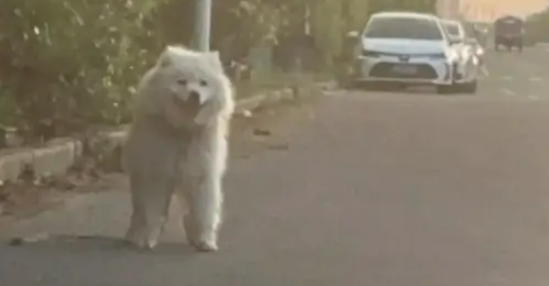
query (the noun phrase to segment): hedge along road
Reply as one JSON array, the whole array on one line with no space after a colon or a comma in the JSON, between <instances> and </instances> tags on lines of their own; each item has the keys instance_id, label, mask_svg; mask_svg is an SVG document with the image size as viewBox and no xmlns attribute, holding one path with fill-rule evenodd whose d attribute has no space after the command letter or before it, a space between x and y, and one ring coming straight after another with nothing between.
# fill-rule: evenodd
<instances>
[{"instance_id":1,"label":"hedge along road","mask_svg":"<svg viewBox=\"0 0 549 286\"><path fill-rule=\"evenodd\" d=\"M264 125L273 134L250 145L266 147L250 156L235 155L227 182L227 217L219 254L196 254L184 245L177 243L178 235L175 231L166 236L164 243L154 253L137 253L117 248L110 239L71 240L59 239L15 247L4 244L0 250L0 285L81 285L221 285L346 285L425 286L546 285L549 275L546 268L549 263L549 161L546 157L549 144L549 102L540 96L547 86L540 49L532 48L521 54L499 54L489 56L490 77L482 80L479 94L444 96L422 92L406 93L349 92L339 91L301 107L291 108ZM6 230L5 236L42 232L118 236L125 231L128 213L127 193L114 191L94 194L67 207L21 222ZM530 81L533 76L543 76L544 82ZM514 95L504 94L503 88L512 89ZM540 93L539 99L529 98L532 93Z\"/></svg>"}]
</instances>

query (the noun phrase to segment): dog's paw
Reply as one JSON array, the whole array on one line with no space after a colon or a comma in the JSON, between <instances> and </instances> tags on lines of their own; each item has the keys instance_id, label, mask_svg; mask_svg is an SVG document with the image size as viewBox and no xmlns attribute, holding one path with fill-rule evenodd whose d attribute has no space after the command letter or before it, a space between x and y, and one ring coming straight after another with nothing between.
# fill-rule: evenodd
<instances>
[{"instance_id":1,"label":"dog's paw","mask_svg":"<svg viewBox=\"0 0 549 286\"><path fill-rule=\"evenodd\" d=\"M200 252L208 253L211 252L217 252L219 249L217 243L212 241L207 241L204 240L200 241L190 241L191 246L197 251Z\"/></svg>"},{"instance_id":2,"label":"dog's paw","mask_svg":"<svg viewBox=\"0 0 549 286\"><path fill-rule=\"evenodd\" d=\"M215 252L219 250L217 242L217 236L216 232L212 231L208 232L204 232L202 228L198 226L196 222L190 215L186 215L183 220L183 225L185 230L188 243L196 250L199 252Z\"/></svg>"},{"instance_id":3,"label":"dog's paw","mask_svg":"<svg viewBox=\"0 0 549 286\"><path fill-rule=\"evenodd\" d=\"M143 240L134 240L126 239L126 241L125 241L127 245L133 248L136 248L140 250L152 250L156 247L158 243L156 242L151 242Z\"/></svg>"},{"instance_id":4,"label":"dog's paw","mask_svg":"<svg viewBox=\"0 0 549 286\"><path fill-rule=\"evenodd\" d=\"M147 235L136 233L128 233L125 238L126 243L129 245L139 249L146 250L151 250L155 248L158 244L158 240L153 238L149 235Z\"/></svg>"}]
</instances>

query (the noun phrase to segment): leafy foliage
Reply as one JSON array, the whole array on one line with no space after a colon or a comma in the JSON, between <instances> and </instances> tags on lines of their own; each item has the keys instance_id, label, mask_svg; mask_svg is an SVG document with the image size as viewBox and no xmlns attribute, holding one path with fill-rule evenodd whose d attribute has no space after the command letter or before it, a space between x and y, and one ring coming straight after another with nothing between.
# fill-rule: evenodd
<instances>
[{"instance_id":1,"label":"leafy foliage","mask_svg":"<svg viewBox=\"0 0 549 286\"><path fill-rule=\"evenodd\" d=\"M0 40L0 70L2 70L2 99L10 104L12 113L11 119L19 119L15 123L21 129L37 129L41 133L58 133L63 131L50 129L77 128L84 124L105 120L116 123L122 120L129 92L122 90L132 85L136 77L149 63L151 52L158 49L159 45L154 40L154 30L148 26L148 21L156 8L164 2L157 0L135 0L131 1L109 0L79 0L75 1L63 0L20 1L16 0L3 0L0 5L0 24L2 36Z\"/></svg>"},{"instance_id":2,"label":"leafy foliage","mask_svg":"<svg viewBox=\"0 0 549 286\"><path fill-rule=\"evenodd\" d=\"M376 12L386 10L391 10L410 11L428 13L435 13L436 5L436 0L372 0L371 3L371 11Z\"/></svg>"},{"instance_id":3,"label":"leafy foliage","mask_svg":"<svg viewBox=\"0 0 549 286\"><path fill-rule=\"evenodd\" d=\"M527 40L533 42L549 42L549 34L546 32L549 28L549 9L545 9L545 10L538 13L534 14L527 18L526 25L526 32Z\"/></svg>"}]
</instances>

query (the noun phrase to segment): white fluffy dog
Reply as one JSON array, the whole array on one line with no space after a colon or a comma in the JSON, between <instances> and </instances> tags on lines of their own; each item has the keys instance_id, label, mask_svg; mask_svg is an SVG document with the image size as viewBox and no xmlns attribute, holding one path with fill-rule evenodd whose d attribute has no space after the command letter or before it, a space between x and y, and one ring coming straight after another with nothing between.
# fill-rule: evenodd
<instances>
[{"instance_id":1,"label":"white fluffy dog","mask_svg":"<svg viewBox=\"0 0 549 286\"><path fill-rule=\"evenodd\" d=\"M223 198L222 189L222 179L225 172L228 153L228 142L229 124L234 108L233 90L229 78L225 75L218 52L197 52L176 46L168 46L161 55L155 66L144 75L139 84L134 109L134 116L125 147L123 163L129 176L132 205L131 223L126 235L126 240L139 247L152 249L157 245L166 220L172 195L186 203L188 212L182 217L188 242L198 251L209 252L218 250L218 232L221 223Z\"/></svg>"}]
</instances>

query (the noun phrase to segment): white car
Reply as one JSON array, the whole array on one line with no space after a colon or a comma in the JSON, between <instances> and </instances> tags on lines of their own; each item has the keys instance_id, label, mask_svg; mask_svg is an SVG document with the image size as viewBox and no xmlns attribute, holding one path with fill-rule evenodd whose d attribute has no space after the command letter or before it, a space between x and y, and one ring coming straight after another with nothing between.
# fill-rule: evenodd
<instances>
[{"instance_id":1,"label":"white car","mask_svg":"<svg viewBox=\"0 0 549 286\"><path fill-rule=\"evenodd\" d=\"M438 93L452 93L461 91L475 94L477 86L477 68L472 66L461 58L459 50L453 46L454 42L449 37L442 26L441 19L434 15L410 12L381 12L372 15L365 28L361 33L350 33L354 37L359 38L354 61L354 82L361 85L373 83L393 83L400 86L417 85L436 85Z\"/></svg>"}]
</instances>

